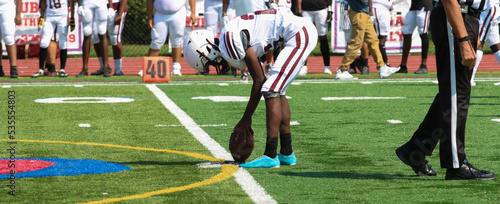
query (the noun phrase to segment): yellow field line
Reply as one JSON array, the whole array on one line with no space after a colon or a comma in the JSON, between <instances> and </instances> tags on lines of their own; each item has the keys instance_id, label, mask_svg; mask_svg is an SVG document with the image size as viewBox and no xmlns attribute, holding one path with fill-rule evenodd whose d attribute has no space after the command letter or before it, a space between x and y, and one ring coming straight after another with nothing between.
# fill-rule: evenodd
<instances>
[{"instance_id":1,"label":"yellow field line","mask_svg":"<svg viewBox=\"0 0 500 204\"><path fill-rule=\"evenodd\" d=\"M151 151L162 152L181 154L192 157L202 159L207 161L216 162L223 162L226 160L224 159L219 159L209 156L197 153L191 152L173 150L165 149L158 149L152 148L138 147L128 146L109 144L96 143L80 142L59 141L39 140L18 140L0 139L0 141L19 142L26 142L47 143L72 144L77 145L101 146L108 147L121 148L139 150Z\"/></svg>"},{"instance_id":2,"label":"yellow field line","mask_svg":"<svg viewBox=\"0 0 500 204\"><path fill-rule=\"evenodd\" d=\"M104 200L89 202L84 204L98 204L115 202L128 200L135 199L144 198L156 195L177 192L208 185L217 182L225 180L231 177L239 168L238 166L234 165L222 165L222 169L220 173L213 177L209 179L199 182L183 186L171 188L140 194L125 197L105 199Z\"/></svg>"},{"instance_id":3,"label":"yellow field line","mask_svg":"<svg viewBox=\"0 0 500 204\"><path fill-rule=\"evenodd\" d=\"M213 183L222 181L232 177L235 172L240 168L235 165L222 165L222 169L220 173L215 176L203 181L194 183L188 185L160 190L146 193L123 197L106 199L98 201L94 201L85 203L86 204L95 204L108 203L135 199L144 198L156 195L177 192L199 187L205 186ZM68 144L80 145L99 146L140 150L162 152L181 154L209 161L216 162L224 162L224 159L219 159L215 158L205 155L192 152L178 151L174 150L162 149L149 148L128 146L108 144L81 142L58 141L40 140L16 140L0 139L0 141L19 142L49 143Z\"/></svg>"}]
</instances>

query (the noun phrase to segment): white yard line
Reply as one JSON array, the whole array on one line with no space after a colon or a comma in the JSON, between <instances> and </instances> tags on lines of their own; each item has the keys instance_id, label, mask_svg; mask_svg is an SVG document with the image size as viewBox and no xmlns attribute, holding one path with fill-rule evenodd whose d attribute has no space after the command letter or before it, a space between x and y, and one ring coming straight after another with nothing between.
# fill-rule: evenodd
<instances>
[{"instance_id":1,"label":"white yard line","mask_svg":"<svg viewBox=\"0 0 500 204\"><path fill-rule=\"evenodd\" d=\"M145 85L175 117L178 118L182 125L203 145L212 153L214 157L228 160L232 160L232 156L218 143L212 138L202 129L194 121L194 120L181 109L162 91L154 84ZM250 174L249 172L242 168L240 168L234 175L236 181L255 203L277 203L265 190L262 186L260 186Z\"/></svg>"}]
</instances>

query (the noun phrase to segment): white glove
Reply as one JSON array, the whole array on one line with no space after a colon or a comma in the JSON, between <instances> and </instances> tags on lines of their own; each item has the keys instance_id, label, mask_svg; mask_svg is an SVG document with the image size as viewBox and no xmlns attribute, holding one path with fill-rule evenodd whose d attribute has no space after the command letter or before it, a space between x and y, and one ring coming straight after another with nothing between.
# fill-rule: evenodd
<instances>
[{"instance_id":1,"label":"white glove","mask_svg":"<svg viewBox=\"0 0 500 204\"><path fill-rule=\"evenodd\" d=\"M374 22L376 18L375 16L370 16L371 21Z\"/></svg>"},{"instance_id":2,"label":"white glove","mask_svg":"<svg viewBox=\"0 0 500 204\"><path fill-rule=\"evenodd\" d=\"M78 15L83 17L85 15L84 12L83 6L79 6L77 10L77 13Z\"/></svg>"},{"instance_id":3,"label":"white glove","mask_svg":"<svg viewBox=\"0 0 500 204\"><path fill-rule=\"evenodd\" d=\"M274 2L270 4L270 8L273 9L277 9L278 7L278 5Z\"/></svg>"},{"instance_id":4,"label":"white glove","mask_svg":"<svg viewBox=\"0 0 500 204\"><path fill-rule=\"evenodd\" d=\"M229 20L228 16L223 16L223 23L222 27L223 27L228 24Z\"/></svg>"},{"instance_id":5,"label":"white glove","mask_svg":"<svg viewBox=\"0 0 500 204\"><path fill-rule=\"evenodd\" d=\"M108 19L111 19L115 17L115 10L112 8L108 8Z\"/></svg>"}]
</instances>

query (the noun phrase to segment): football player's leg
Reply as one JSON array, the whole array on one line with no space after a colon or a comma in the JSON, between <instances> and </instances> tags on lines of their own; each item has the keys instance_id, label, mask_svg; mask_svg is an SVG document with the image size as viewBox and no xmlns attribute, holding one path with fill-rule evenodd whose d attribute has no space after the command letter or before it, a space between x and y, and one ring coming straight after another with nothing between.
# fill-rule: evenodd
<instances>
[{"instance_id":1,"label":"football player's leg","mask_svg":"<svg viewBox=\"0 0 500 204\"><path fill-rule=\"evenodd\" d=\"M3 39L5 43L11 68L11 78L18 78L17 65L17 48L15 42L14 35L15 37L15 30L16 26L13 20L15 16L15 11L11 10L7 10L3 15L0 16L2 17L1 22L2 22L1 27Z\"/></svg>"},{"instance_id":2,"label":"football player's leg","mask_svg":"<svg viewBox=\"0 0 500 204\"><path fill-rule=\"evenodd\" d=\"M278 155L280 162L280 164L287 165L294 165L298 162L293 151L292 145L292 141L290 127L290 123L291 113L288 101L287 100L286 95L285 97L284 95L280 97L282 111L282 118L280 126L280 152Z\"/></svg>"},{"instance_id":3,"label":"football player's leg","mask_svg":"<svg viewBox=\"0 0 500 204\"><path fill-rule=\"evenodd\" d=\"M148 56L158 56L161 48L164 44L167 36L167 23L166 25L167 18L171 15L167 15L159 14L157 11L154 16L154 27L151 31L151 41L150 48L148 52Z\"/></svg>"},{"instance_id":4,"label":"football player's leg","mask_svg":"<svg viewBox=\"0 0 500 204\"><path fill-rule=\"evenodd\" d=\"M127 12L123 12L122 15L121 21L119 25L114 25L114 21L108 21L108 35L109 35L113 51L113 57L115 65L115 68L114 75L123 75L122 68L122 51L123 49L121 40L124 24L126 13Z\"/></svg>"},{"instance_id":5,"label":"football player's leg","mask_svg":"<svg viewBox=\"0 0 500 204\"><path fill-rule=\"evenodd\" d=\"M58 76L62 77L66 77L69 75L65 73L65 69L67 58L67 40L68 30L67 26L68 26L67 18L63 18L65 19L61 19L61 21L59 25L58 26L58 33L60 38L59 41L59 48L61 49L60 54L60 69L58 73Z\"/></svg>"},{"instance_id":6,"label":"football player's leg","mask_svg":"<svg viewBox=\"0 0 500 204\"><path fill-rule=\"evenodd\" d=\"M43 27L42 32L42 37L40 45L39 64L39 69L36 73L31 76L37 78L35 77L43 76L44 74L44 68L47 58L48 52L48 48L51 42L51 41L55 34L55 31L53 26L54 24L50 21L50 17L47 17L46 22Z\"/></svg>"},{"instance_id":7,"label":"football player's leg","mask_svg":"<svg viewBox=\"0 0 500 204\"><path fill-rule=\"evenodd\" d=\"M100 49L101 49L103 61L103 76L107 77L111 76L111 68L109 67L108 60L108 41L106 36L107 28L107 7L105 4L98 7L95 11L96 17L97 31L100 43L99 48Z\"/></svg>"},{"instance_id":8,"label":"football player's leg","mask_svg":"<svg viewBox=\"0 0 500 204\"><path fill-rule=\"evenodd\" d=\"M419 11L417 17L417 21L418 31L420 35L422 48L422 53L421 57L422 59L421 68L424 67L426 68L428 50L429 48L429 44L428 31L429 23L430 11L426 11L423 10Z\"/></svg>"},{"instance_id":9,"label":"football player's leg","mask_svg":"<svg viewBox=\"0 0 500 204\"><path fill-rule=\"evenodd\" d=\"M171 20L168 24L168 33L169 33L172 50L172 58L173 62L172 71L172 75L178 75L178 76L182 75L181 72L180 60L182 55L182 44L184 32L186 24L185 22L186 16L186 10L184 9L180 9L179 11L172 16Z\"/></svg>"}]
</instances>

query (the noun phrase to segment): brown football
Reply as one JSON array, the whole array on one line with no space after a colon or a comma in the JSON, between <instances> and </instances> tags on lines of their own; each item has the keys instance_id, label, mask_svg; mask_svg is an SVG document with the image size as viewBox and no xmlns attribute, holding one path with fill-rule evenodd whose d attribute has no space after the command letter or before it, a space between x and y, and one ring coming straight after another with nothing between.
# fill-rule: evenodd
<instances>
[{"instance_id":1,"label":"brown football","mask_svg":"<svg viewBox=\"0 0 500 204\"><path fill-rule=\"evenodd\" d=\"M237 133L238 129L231 134L231 135L229 143L229 149L234 160L238 162L245 162L246 159L248 159L252 152L254 147L254 133L250 131L242 131L238 136Z\"/></svg>"}]
</instances>

